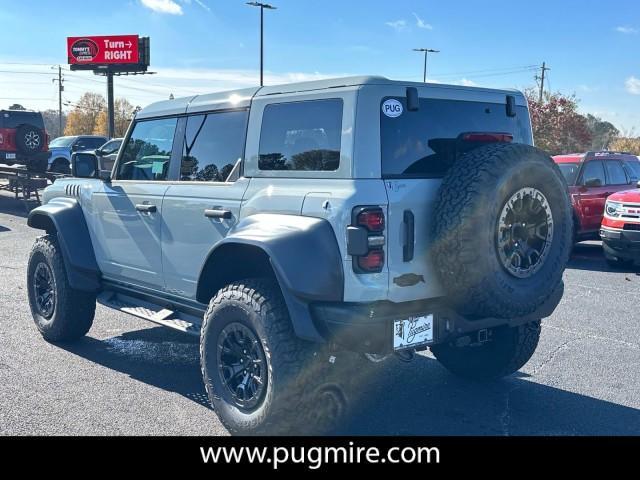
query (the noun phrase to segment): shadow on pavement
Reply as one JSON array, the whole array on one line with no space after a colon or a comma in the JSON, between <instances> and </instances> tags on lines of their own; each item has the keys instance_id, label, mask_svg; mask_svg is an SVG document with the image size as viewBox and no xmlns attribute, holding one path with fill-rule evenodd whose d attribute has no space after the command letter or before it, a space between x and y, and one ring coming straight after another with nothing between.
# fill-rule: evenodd
<instances>
[{"instance_id":1,"label":"shadow on pavement","mask_svg":"<svg viewBox=\"0 0 640 480\"><path fill-rule=\"evenodd\" d=\"M27 218L29 211L37 206L37 202L35 198L30 200L16 199L13 193L0 190L0 213Z\"/></svg>"},{"instance_id":2,"label":"shadow on pavement","mask_svg":"<svg viewBox=\"0 0 640 480\"><path fill-rule=\"evenodd\" d=\"M433 359L420 355L409 365L392 358L380 364L374 364L348 354L338 356L336 365L345 364L336 379L350 401L351 414L337 434L371 435L375 434L396 435L640 435L640 410L537 383L522 372L503 380L485 384L470 383L453 377ZM97 340L89 337L73 346L62 346L68 351L111 369L124 373L137 380L179 394L209 409L209 404L201 379L199 365L198 340L160 327L129 332L106 340Z\"/></svg>"},{"instance_id":3,"label":"shadow on pavement","mask_svg":"<svg viewBox=\"0 0 640 480\"><path fill-rule=\"evenodd\" d=\"M575 245L569 262L567 268L571 269L593 271L631 273L640 274L640 266L639 264L618 268L613 268L606 263L602 249L601 242L583 242Z\"/></svg>"}]
</instances>

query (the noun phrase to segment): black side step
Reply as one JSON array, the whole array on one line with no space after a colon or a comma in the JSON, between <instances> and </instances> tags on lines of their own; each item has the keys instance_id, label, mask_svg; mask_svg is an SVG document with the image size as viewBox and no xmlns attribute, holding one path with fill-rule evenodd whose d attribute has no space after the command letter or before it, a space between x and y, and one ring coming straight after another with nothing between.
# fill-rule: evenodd
<instances>
[{"instance_id":1,"label":"black side step","mask_svg":"<svg viewBox=\"0 0 640 480\"><path fill-rule=\"evenodd\" d=\"M97 300L101 304L113 309L126 313L145 320L193 335L199 336L202 322L200 318L180 312L174 311L152 303L130 296L121 293L110 291L105 291L98 295Z\"/></svg>"}]
</instances>

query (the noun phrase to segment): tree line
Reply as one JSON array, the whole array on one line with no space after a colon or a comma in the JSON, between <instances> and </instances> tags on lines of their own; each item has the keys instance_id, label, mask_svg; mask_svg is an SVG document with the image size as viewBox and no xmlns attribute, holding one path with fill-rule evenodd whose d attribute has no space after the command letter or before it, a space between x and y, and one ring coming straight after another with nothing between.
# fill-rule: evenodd
<instances>
[{"instance_id":1,"label":"tree line","mask_svg":"<svg viewBox=\"0 0 640 480\"><path fill-rule=\"evenodd\" d=\"M591 114L584 115L578 112L579 101L575 95L566 96L558 92L545 94L541 103L537 93L533 89L525 91L529 106L535 145L553 155L602 150L625 151L640 156L640 136L634 136L634 131L622 133L611 123Z\"/></svg>"}]
</instances>

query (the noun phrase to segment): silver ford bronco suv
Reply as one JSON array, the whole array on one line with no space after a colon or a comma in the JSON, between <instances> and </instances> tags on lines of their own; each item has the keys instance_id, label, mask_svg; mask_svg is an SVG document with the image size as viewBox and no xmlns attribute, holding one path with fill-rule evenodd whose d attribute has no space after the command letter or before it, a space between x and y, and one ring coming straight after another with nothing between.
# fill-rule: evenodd
<instances>
[{"instance_id":1,"label":"silver ford bronco suv","mask_svg":"<svg viewBox=\"0 0 640 480\"><path fill-rule=\"evenodd\" d=\"M200 337L201 374L210 400L222 423L235 434L296 433L340 413L335 395L323 389L323 372L340 351L357 352L374 361L393 354L409 360L416 351L429 349L450 372L472 379L491 379L511 374L527 363L538 343L542 319L552 313L563 295L562 275L572 246L573 225L566 183L550 156L534 147L526 99L517 91L392 81L379 77L354 77L241 90L158 102L137 113L111 172L100 171L93 153L76 153L72 163L73 177L60 179L44 191L44 204L30 212L28 224L47 233L35 241L28 264L28 296L35 324L47 342L68 342L84 336L92 325L96 303Z\"/></svg>"}]
</instances>

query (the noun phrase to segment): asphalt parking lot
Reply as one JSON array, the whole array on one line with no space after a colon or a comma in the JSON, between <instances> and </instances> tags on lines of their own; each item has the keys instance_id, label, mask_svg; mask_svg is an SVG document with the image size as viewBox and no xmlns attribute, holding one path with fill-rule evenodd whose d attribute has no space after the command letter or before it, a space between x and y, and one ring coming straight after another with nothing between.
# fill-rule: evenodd
<instances>
[{"instance_id":1,"label":"asphalt parking lot","mask_svg":"<svg viewBox=\"0 0 640 480\"><path fill-rule=\"evenodd\" d=\"M544 320L540 346L531 361L515 376L486 385L465 382L450 375L430 355L420 355L409 365L393 359L364 369L354 391L349 392L355 411L339 433L361 434L480 435L640 435L640 270L612 271L603 260L598 242L578 245L565 276L565 297L553 316ZM208 405L200 377L197 340L98 306L93 328L86 339L74 345L56 346L44 342L33 325L26 299L26 264L31 244L39 232L26 227L26 208L4 191L0 195L0 435L227 435Z\"/></svg>"}]
</instances>

